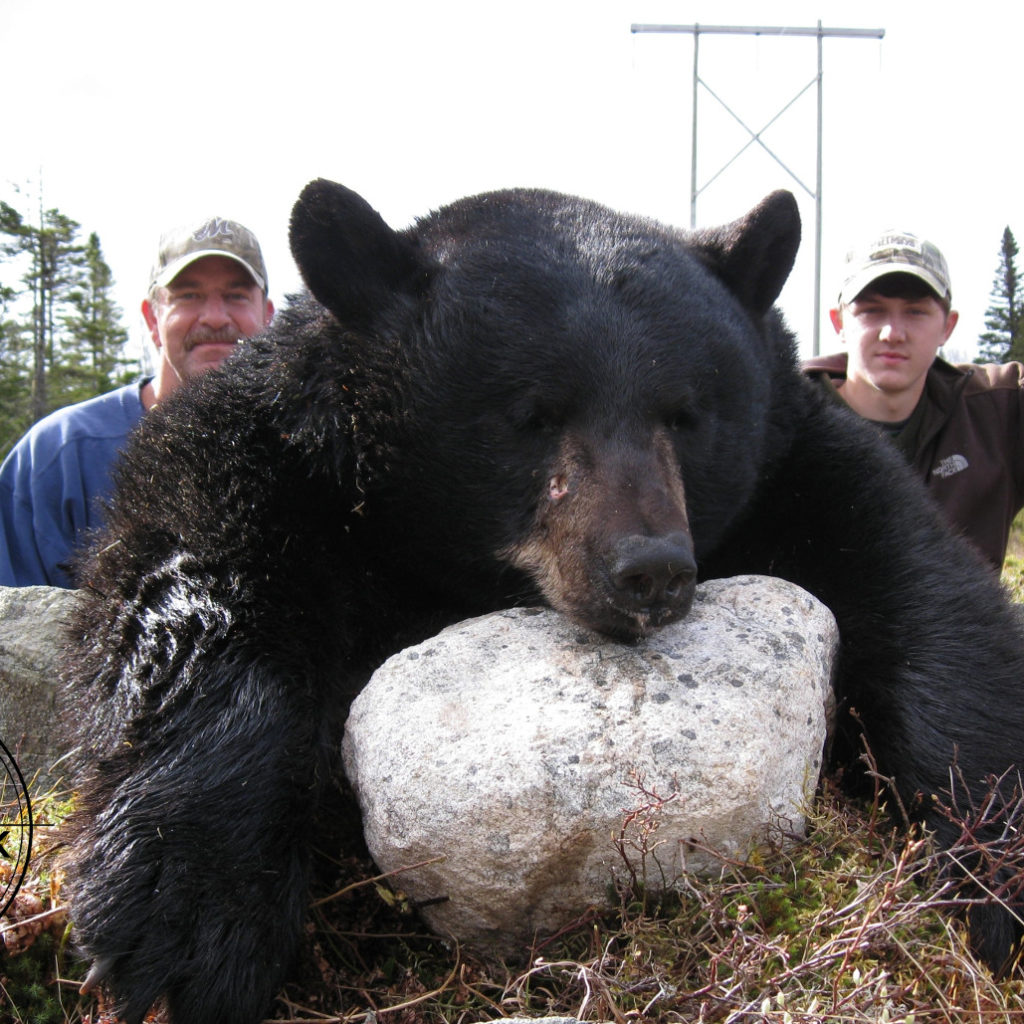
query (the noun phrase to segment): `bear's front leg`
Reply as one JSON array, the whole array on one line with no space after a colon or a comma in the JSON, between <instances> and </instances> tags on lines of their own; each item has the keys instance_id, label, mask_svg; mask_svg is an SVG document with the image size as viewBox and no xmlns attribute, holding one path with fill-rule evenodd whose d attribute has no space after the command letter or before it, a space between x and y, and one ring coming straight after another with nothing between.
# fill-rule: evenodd
<instances>
[{"instance_id":1,"label":"bear's front leg","mask_svg":"<svg viewBox=\"0 0 1024 1024\"><path fill-rule=\"evenodd\" d=\"M177 665L173 687L149 686L139 721L146 722L99 762L87 787L80 829L74 842L70 878L73 920L80 947L93 962L89 984L102 986L124 1024L140 1021L153 1003L164 996L175 1024L252 1024L265 1016L294 956L307 904L309 821L315 815L318 789L324 782L327 744L324 709L313 707L309 678L288 678L266 658L250 659L228 639L213 658L190 659L188 666Z\"/></svg>"}]
</instances>

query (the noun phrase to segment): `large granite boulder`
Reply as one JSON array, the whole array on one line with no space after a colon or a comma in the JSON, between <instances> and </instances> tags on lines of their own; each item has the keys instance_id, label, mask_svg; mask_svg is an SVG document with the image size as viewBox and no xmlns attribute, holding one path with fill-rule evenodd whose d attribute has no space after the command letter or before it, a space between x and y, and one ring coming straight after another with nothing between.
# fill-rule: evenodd
<instances>
[{"instance_id":1,"label":"large granite boulder","mask_svg":"<svg viewBox=\"0 0 1024 1024\"><path fill-rule=\"evenodd\" d=\"M633 876L649 885L670 885L687 871L717 872L721 862L709 850L744 858L774 825L790 835L803 832L805 807L821 769L837 633L830 611L805 592L779 579L741 577L703 584L688 618L634 645L613 643L548 610L518 609L469 620L387 660L354 703L344 739L345 766L360 801L368 845L382 872L404 870L394 882L417 904L431 927L494 955L521 955L535 936L553 933L591 906L603 903L614 880Z\"/></svg>"}]
</instances>

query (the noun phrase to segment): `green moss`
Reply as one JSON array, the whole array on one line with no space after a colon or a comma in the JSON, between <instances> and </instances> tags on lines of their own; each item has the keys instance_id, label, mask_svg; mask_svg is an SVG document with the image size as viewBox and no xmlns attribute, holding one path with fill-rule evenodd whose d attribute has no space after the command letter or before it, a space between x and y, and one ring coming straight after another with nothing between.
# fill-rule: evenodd
<instances>
[{"instance_id":1,"label":"green moss","mask_svg":"<svg viewBox=\"0 0 1024 1024\"><path fill-rule=\"evenodd\" d=\"M1012 525L1002 575L1002 579L1014 601L1024 604L1024 511L1016 517Z\"/></svg>"}]
</instances>

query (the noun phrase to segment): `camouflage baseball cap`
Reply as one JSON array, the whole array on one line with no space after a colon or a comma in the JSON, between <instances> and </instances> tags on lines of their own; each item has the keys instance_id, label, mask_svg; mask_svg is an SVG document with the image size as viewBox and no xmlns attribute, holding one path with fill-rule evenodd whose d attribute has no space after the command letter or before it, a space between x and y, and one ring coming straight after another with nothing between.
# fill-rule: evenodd
<instances>
[{"instance_id":1,"label":"camouflage baseball cap","mask_svg":"<svg viewBox=\"0 0 1024 1024\"><path fill-rule=\"evenodd\" d=\"M161 237L156 258L151 273L151 287L166 286L187 266L204 256L219 255L233 259L245 268L262 291L267 292L267 274L261 250L255 235L241 224L223 218L213 217L194 224L185 225L169 231Z\"/></svg>"},{"instance_id":2,"label":"camouflage baseball cap","mask_svg":"<svg viewBox=\"0 0 1024 1024\"><path fill-rule=\"evenodd\" d=\"M917 277L929 286L939 298L949 302L951 298L950 276L945 259L937 246L909 232L887 230L865 247L850 250L847 255L843 282L839 296L840 304L849 303L870 284L881 276L892 273L906 273Z\"/></svg>"}]
</instances>

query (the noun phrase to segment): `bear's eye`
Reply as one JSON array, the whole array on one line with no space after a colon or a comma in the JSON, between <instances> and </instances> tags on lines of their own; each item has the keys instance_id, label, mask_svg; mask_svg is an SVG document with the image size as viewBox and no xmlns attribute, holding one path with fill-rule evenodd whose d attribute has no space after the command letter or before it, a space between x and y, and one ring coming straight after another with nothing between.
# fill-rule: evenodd
<instances>
[{"instance_id":1,"label":"bear's eye","mask_svg":"<svg viewBox=\"0 0 1024 1024\"><path fill-rule=\"evenodd\" d=\"M689 430L694 427L696 423L696 419L692 413L687 410L680 409L669 413L665 419L665 424L668 429L673 432L683 432Z\"/></svg>"},{"instance_id":2,"label":"bear's eye","mask_svg":"<svg viewBox=\"0 0 1024 1024\"><path fill-rule=\"evenodd\" d=\"M513 406L510 417L512 424L517 430L525 432L549 434L558 432L561 427L562 417L554 406L546 402L531 400Z\"/></svg>"},{"instance_id":3,"label":"bear's eye","mask_svg":"<svg viewBox=\"0 0 1024 1024\"><path fill-rule=\"evenodd\" d=\"M528 418L525 429L535 432L546 434L552 434L558 432L559 428L558 422L555 416L548 411L537 410Z\"/></svg>"}]
</instances>

